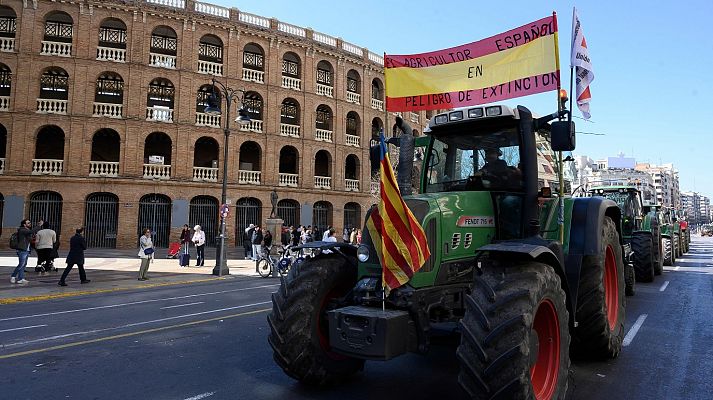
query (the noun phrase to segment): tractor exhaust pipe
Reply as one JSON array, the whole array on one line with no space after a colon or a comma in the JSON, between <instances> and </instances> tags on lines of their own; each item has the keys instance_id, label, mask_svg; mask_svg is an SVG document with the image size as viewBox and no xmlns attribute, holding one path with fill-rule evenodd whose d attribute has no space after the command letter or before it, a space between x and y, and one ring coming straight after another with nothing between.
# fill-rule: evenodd
<instances>
[{"instance_id":1,"label":"tractor exhaust pipe","mask_svg":"<svg viewBox=\"0 0 713 400\"><path fill-rule=\"evenodd\" d=\"M399 161L397 169L397 183L402 196L412 194L412 177L414 153L414 138L412 130L409 124L405 122L402 118L397 116L396 118L396 122L393 127L394 134L396 134L396 129L400 129L402 134L398 137L399 155Z\"/></svg>"}]
</instances>

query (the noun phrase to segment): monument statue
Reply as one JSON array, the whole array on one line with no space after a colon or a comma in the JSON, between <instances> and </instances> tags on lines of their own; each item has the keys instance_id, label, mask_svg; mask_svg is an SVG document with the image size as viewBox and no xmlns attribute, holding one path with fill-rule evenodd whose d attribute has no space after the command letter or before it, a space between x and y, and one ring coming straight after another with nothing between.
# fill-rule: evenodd
<instances>
[{"instance_id":1,"label":"monument statue","mask_svg":"<svg viewBox=\"0 0 713 400\"><path fill-rule=\"evenodd\" d=\"M276 216L276 209L278 197L276 190L273 190L271 194L271 201L272 209L270 214L270 218L275 218Z\"/></svg>"}]
</instances>

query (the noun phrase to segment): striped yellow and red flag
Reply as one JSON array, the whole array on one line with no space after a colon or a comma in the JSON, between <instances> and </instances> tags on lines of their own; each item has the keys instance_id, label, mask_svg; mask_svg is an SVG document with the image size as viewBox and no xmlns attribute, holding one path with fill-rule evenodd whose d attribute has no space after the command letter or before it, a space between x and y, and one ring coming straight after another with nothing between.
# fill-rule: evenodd
<instances>
[{"instance_id":1,"label":"striped yellow and red flag","mask_svg":"<svg viewBox=\"0 0 713 400\"><path fill-rule=\"evenodd\" d=\"M415 272L419 270L430 256L430 251L423 228L407 206L400 194L389 158L382 131L380 150L380 200L377 209L373 210L366 224L375 247L378 258L382 266L382 278L386 287L394 289L408 282Z\"/></svg>"},{"instance_id":2,"label":"striped yellow and red flag","mask_svg":"<svg viewBox=\"0 0 713 400\"><path fill-rule=\"evenodd\" d=\"M433 52L409 55L384 55L386 103L387 112L444 109L495 102L517 97L559 89L560 76L558 57L557 18L553 15L509 31L472 43Z\"/></svg>"}]
</instances>

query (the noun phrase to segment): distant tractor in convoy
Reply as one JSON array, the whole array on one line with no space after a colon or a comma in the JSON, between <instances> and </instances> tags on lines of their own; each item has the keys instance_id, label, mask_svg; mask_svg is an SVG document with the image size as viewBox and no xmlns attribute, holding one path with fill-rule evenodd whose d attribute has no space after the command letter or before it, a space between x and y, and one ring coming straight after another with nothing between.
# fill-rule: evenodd
<instances>
[{"instance_id":1,"label":"distant tractor in convoy","mask_svg":"<svg viewBox=\"0 0 713 400\"><path fill-rule=\"evenodd\" d=\"M622 212L622 230L625 243L630 245L631 251L631 266L627 272L626 290L629 295L634 295L634 281L649 282L654 281L654 276L661 273L663 266L661 231L656 213L643 207L640 191L634 186L598 186L589 189L590 196L601 196L615 201Z\"/></svg>"},{"instance_id":2,"label":"distant tractor in convoy","mask_svg":"<svg viewBox=\"0 0 713 400\"><path fill-rule=\"evenodd\" d=\"M373 234L365 227L359 248L343 243L312 242L301 246L315 249L318 255L291 269L272 298L274 307L268 318L274 359L286 374L303 383L315 385L336 384L362 369L366 360L387 360L409 352L428 353L434 331L449 327L461 335L456 354L461 366L458 381L472 399L509 398L561 399L566 395L570 373L570 349L580 357L602 360L616 357L622 349L625 316L622 214L614 201L599 197L577 198L552 196L548 188L538 189L538 143L547 142L555 152L574 150L574 122L551 120L566 116L567 110L538 118L525 107L489 106L456 109L433 117L426 131L429 139L421 173L420 194L410 195L410 168L398 168L398 183L406 203L424 228L431 255L407 283L386 293L382 288L382 271ZM398 117L400 160L413 160L411 128Z\"/></svg>"},{"instance_id":3,"label":"distant tractor in convoy","mask_svg":"<svg viewBox=\"0 0 713 400\"><path fill-rule=\"evenodd\" d=\"M661 229L664 257L664 265L669 266L674 266L678 253L678 235L676 227L679 224L674 223L670 209L664 207L660 207L658 212L661 223Z\"/></svg>"}]
</instances>

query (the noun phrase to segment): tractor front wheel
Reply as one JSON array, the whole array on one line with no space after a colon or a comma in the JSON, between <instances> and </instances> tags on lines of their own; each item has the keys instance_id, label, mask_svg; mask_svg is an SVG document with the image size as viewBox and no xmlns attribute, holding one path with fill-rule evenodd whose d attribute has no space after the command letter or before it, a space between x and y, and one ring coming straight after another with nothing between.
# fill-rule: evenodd
<instances>
[{"instance_id":1,"label":"tractor front wheel","mask_svg":"<svg viewBox=\"0 0 713 400\"><path fill-rule=\"evenodd\" d=\"M332 351L329 342L327 318L326 312L334 307L334 301L346 295L356 285L356 268L339 255L323 255L313 259L308 259L298 265L292 267L279 288L272 296L273 309L267 318L271 330L268 340L273 350L273 358L287 375L303 383L314 385L327 385L337 383L352 375L363 368L364 360L343 356Z\"/></svg>"},{"instance_id":2,"label":"tractor front wheel","mask_svg":"<svg viewBox=\"0 0 713 400\"><path fill-rule=\"evenodd\" d=\"M664 237L662 240L663 241L664 257L664 265L669 266L673 266L675 263L676 256L675 258L674 244L671 238Z\"/></svg>"},{"instance_id":3,"label":"tractor front wheel","mask_svg":"<svg viewBox=\"0 0 713 400\"><path fill-rule=\"evenodd\" d=\"M654 271L653 246L651 235L647 233L634 233L631 243L634 254L633 258L636 275L636 280L642 282L652 282L654 279L655 269Z\"/></svg>"},{"instance_id":4,"label":"tractor front wheel","mask_svg":"<svg viewBox=\"0 0 713 400\"><path fill-rule=\"evenodd\" d=\"M600 254L593 256L585 256L582 263L579 285L576 315L577 325L573 339L573 351L579 356L591 359L600 359L615 358L621 350L624 332L625 310L625 284L624 267L618 233L614 223L610 217L605 216L601 227Z\"/></svg>"},{"instance_id":5,"label":"tractor front wheel","mask_svg":"<svg viewBox=\"0 0 713 400\"><path fill-rule=\"evenodd\" d=\"M476 277L471 294L466 297L466 311L461 323L461 343L456 352L462 368L457 379L471 399L503 398L508 399L562 399L566 395L570 362L569 353L570 334L568 328L568 313L560 278L551 266L536 262L505 262L493 260L485 264L480 274Z\"/></svg>"}]
</instances>

